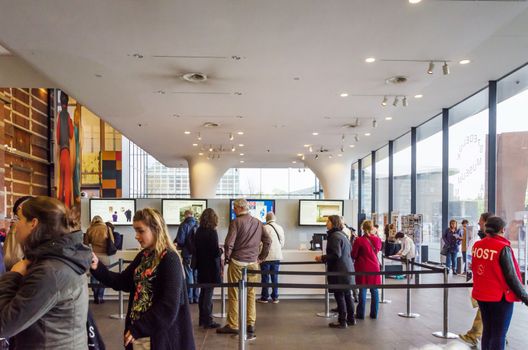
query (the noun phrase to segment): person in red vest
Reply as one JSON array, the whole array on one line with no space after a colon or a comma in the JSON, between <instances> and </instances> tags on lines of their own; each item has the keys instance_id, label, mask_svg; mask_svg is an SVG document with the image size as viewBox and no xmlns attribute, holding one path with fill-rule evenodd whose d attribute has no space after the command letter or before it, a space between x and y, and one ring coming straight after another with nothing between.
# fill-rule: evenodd
<instances>
[{"instance_id":1,"label":"person in red vest","mask_svg":"<svg viewBox=\"0 0 528 350\"><path fill-rule=\"evenodd\" d=\"M474 244L472 251L472 267L474 282L472 295L478 302L482 317L483 329L481 350L501 350L505 348L506 336L513 313L513 302L521 301L528 306L528 294L520 281L521 277L520 270L509 242L504 236L506 223L500 217L492 216L486 222L485 226L487 236Z\"/></svg>"}]
</instances>

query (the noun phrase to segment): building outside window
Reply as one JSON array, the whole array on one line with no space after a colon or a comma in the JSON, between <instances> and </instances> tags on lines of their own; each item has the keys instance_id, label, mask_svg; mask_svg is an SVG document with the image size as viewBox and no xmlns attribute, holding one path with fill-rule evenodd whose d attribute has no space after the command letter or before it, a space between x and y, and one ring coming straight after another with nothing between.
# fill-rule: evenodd
<instances>
[{"instance_id":1,"label":"building outside window","mask_svg":"<svg viewBox=\"0 0 528 350\"><path fill-rule=\"evenodd\" d=\"M394 149L393 164L393 186L394 190L393 199L393 210L401 215L407 215L411 213L411 134L409 132L394 141L393 145Z\"/></svg>"},{"instance_id":2,"label":"building outside window","mask_svg":"<svg viewBox=\"0 0 528 350\"><path fill-rule=\"evenodd\" d=\"M361 166L362 183L361 186L362 192L361 205L362 213L359 214L365 214L367 219L371 219L372 207L372 159L371 155L369 155L362 159Z\"/></svg>"},{"instance_id":3,"label":"building outside window","mask_svg":"<svg viewBox=\"0 0 528 350\"><path fill-rule=\"evenodd\" d=\"M388 145L376 151L376 166L375 177L376 175L375 184L375 191L377 222L374 223L379 225L380 232L383 232L384 225L389 223L390 219L390 216L388 212L388 193L389 195L388 187L389 165L389 158Z\"/></svg>"}]
</instances>

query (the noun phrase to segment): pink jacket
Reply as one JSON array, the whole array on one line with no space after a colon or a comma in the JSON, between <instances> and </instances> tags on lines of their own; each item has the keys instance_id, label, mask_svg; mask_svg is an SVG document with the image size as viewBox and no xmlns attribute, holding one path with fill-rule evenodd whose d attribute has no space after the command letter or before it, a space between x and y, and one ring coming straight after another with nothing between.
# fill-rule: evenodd
<instances>
[{"instance_id":1,"label":"pink jacket","mask_svg":"<svg viewBox=\"0 0 528 350\"><path fill-rule=\"evenodd\" d=\"M381 239L375 235L364 235L356 239L353 245L351 256L354 260L355 272L379 272L380 270L379 262L376 254L380 251L382 246ZM356 284L381 284L381 275L376 275L364 276L356 275Z\"/></svg>"}]
</instances>

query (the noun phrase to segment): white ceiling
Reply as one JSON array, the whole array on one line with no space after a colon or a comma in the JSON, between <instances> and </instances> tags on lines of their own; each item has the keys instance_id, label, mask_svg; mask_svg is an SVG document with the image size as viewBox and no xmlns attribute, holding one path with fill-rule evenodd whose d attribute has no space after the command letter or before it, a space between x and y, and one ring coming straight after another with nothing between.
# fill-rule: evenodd
<instances>
[{"instance_id":1,"label":"white ceiling","mask_svg":"<svg viewBox=\"0 0 528 350\"><path fill-rule=\"evenodd\" d=\"M243 130L244 136L235 135L234 144L243 143L245 166L291 166L296 154L305 152L304 143L338 152L344 132L347 159L361 157L464 98L528 60L528 3L521 1L456 1L426 0L411 6L407 0L222 0L164 1L120 0L106 1L58 0L53 2L0 0L0 44L50 80L52 85L62 88L166 165L178 166L185 157L197 155L196 133L201 132L203 146L230 148L229 133ZM451 59L451 75L441 75L441 63L436 64L435 75L426 75L427 63L399 62L381 62L380 59ZM351 95L408 95L409 107L381 106L381 97L366 96L342 98L338 95L345 90ZM186 72L201 72L210 76L206 84L187 83L178 77ZM403 74L409 81L401 86L386 85L385 78ZM10 84L8 67L0 61L0 85ZM358 131L344 130L341 125L353 122L357 116L364 121ZM221 124L216 130L205 129L200 126L209 121ZM472 59L472 64L462 66L456 62L465 58ZM363 60L371 55L379 60L368 65ZM379 121L377 129L370 127L373 116ZM358 144L352 139L356 131L360 138ZM417 93L425 95L420 101L413 98ZM143 55L142 59L133 57L134 52ZM394 117L392 121L384 121L386 116ZM153 56L181 56L163 58ZM362 135L371 132L370 138Z\"/></svg>"}]
</instances>

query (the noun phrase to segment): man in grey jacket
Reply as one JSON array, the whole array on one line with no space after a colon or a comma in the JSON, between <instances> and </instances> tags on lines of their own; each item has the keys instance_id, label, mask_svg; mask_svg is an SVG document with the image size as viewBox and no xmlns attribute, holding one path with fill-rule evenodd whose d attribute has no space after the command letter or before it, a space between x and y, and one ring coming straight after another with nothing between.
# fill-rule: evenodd
<instances>
[{"instance_id":1,"label":"man in grey jacket","mask_svg":"<svg viewBox=\"0 0 528 350\"><path fill-rule=\"evenodd\" d=\"M224 250L225 254L225 262L229 264L227 273L228 283L238 282L242 276L242 269L255 270L259 270L259 263L263 261L268 255L271 243L271 239L264 229L260 221L249 214L248 202L244 199L236 199L234 202L234 210L237 217L230 224L228 233L225 240ZM237 288L228 288L228 308L227 323L224 327L217 329L217 333L224 334L238 334L238 292ZM247 293L247 340L255 339L256 306L255 291L254 287L249 287ZM255 274L248 274L248 282L259 282L259 275ZM262 248L259 255L259 248L262 241Z\"/></svg>"}]
</instances>

